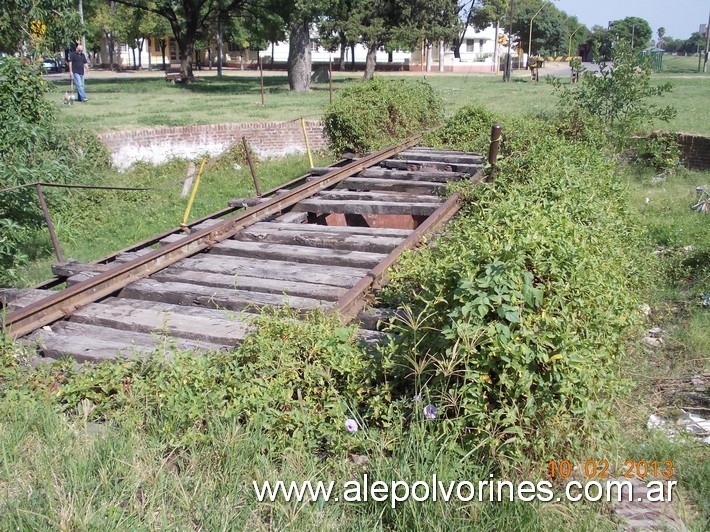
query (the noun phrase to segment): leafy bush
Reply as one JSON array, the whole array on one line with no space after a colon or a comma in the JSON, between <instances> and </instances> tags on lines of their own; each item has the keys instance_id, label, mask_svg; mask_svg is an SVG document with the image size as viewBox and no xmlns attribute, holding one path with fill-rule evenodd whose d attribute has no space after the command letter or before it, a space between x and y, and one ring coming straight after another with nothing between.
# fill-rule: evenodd
<instances>
[{"instance_id":1,"label":"leafy bush","mask_svg":"<svg viewBox=\"0 0 710 532\"><path fill-rule=\"evenodd\" d=\"M681 151L677 138L677 134L666 132L655 132L647 136L637 136L631 139L629 144L629 156L630 160L643 166L647 166L657 171L673 171L680 165Z\"/></svg>"},{"instance_id":2,"label":"leafy bush","mask_svg":"<svg viewBox=\"0 0 710 532\"><path fill-rule=\"evenodd\" d=\"M584 71L579 82L576 86L563 85L558 78L548 78L554 86L559 98L558 110L562 129L574 137L597 130L604 129L606 136L604 143L610 140L623 148L629 136L655 120L668 121L675 117L677 111L671 106L662 107L649 100L672 91L672 86L668 83L653 86L651 82L652 67L649 56L642 56L630 49L628 45L622 42L614 48L610 62L601 61L598 72Z\"/></svg>"},{"instance_id":3,"label":"leafy bush","mask_svg":"<svg viewBox=\"0 0 710 532\"><path fill-rule=\"evenodd\" d=\"M108 168L109 164L108 152L95 135L85 131L68 132L58 129L55 124L55 108L45 97L49 87L42 77L39 65L8 56L0 66L0 189L39 182L66 183L88 175L94 180L96 171ZM33 187L0 194L0 219L5 227L12 227L11 233L3 238L0 254L0 282L7 282L13 277L17 267L27 256L21 252L22 245L44 224ZM59 195L53 195L52 191L45 191L54 209L62 207Z\"/></svg>"},{"instance_id":4,"label":"leafy bush","mask_svg":"<svg viewBox=\"0 0 710 532\"><path fill-rule=\"evenodd\" d=\"M343 90L337 99L326 111L324 119L325 132L329 139L332 149L337 153L348 151L361 154L383 148L414 133L435 126L443 117L443 100L426 81L408 81L375 79Z\"/></svg>"},{"instance_id":5,"label":"leafy bush","mask_svg":"<svg viewBox=\"0 0 710 532\"><path fill-rule=\"evenodd\" d=\"M449 443L464 454L474 446L485 446L493 455L532 454L538 458L581 448L599 434L597 421L608 417L613 407L613 394L624 386L616 366L624 351L624 341L637 316L636 284L642 276L641 262L632 250L638 236L626 208L624 188L618 181L607 156L594 147L549 135L545 125L528 132L513 156L503 160L495 187L470 187L466 192L468 199L461 216L446 231L452 237L439 239L433 248L410 255L392 277L393 281L384 295L387 301L404 306L404 315L394 326L400 335L395 359L403 368L399 389L420 392L439 408Z\"/></svg>"},{"instance_id":6,"label":"leafy bush","mask_svg":"<svg viewBox=\"0 0 710 532\"><path fill-rule=\"evenodd\" d=\"M91 405L91 420L119 422L125 427L143 430L166 450L188 448L208 437L211 429L223 422L238 423L266 434L274 449L293 448L332 453L356 450L363 445L363 431L351 433L345 429L345 420L354 418L362 429L364 419L379 424L390 416L388 392L381 382L382 366L355 341L353 329L341 327L336 319L315 314L297 321L295 312L274 310L265 312L255 323L261 330L247 338L234 352L220 352L196 357L194 353L177 353L168 360L158 355L149 359L86 366L78 373L68 364L52 367L45 374L25 371L6 352L4 363L0 364L0 383L13 382L13 389L4 391L0 385L0 399L22 390L33 395L46 395L60 411L71 412L85 404Z\"/></svg>"}]
</instances>

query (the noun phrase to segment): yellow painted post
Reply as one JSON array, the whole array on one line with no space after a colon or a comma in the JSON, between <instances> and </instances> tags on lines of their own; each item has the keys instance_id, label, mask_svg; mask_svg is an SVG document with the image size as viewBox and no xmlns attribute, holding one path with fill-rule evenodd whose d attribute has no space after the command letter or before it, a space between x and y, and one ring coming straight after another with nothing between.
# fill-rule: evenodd
<instances>
[{"instance_id":1,"label":"yellow painted post","mask_svg":"<svg viewBox=\"0 0 710 532\"><path fill-rule=\"evenodd\" d=\"M203 158L197 177L193 186L191 194L189 198L182 222L181 227L185 228L187 223L188 218L192 207L193 202L197 192L203 170L207 159Z\"/></svg>"},{"instance_id":2,"label":"yellow painted post","mask_svg":"<svg viewBox=\"0 0 710 532\"><path fill-rule=\"evenodd\" d=\"M301 123L304 135L307 152L309 160L310 168L314 167L312 156L310 148L308 136L307 132L304 118L301 118Z\"/></svg>"}]
</instances>

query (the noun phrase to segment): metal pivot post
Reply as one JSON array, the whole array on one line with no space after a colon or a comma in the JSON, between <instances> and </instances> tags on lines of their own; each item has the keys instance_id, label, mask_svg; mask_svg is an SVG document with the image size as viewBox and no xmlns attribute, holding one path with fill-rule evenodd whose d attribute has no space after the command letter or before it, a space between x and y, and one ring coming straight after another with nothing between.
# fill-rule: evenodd
<instances>
[{"instance_id":1,"label":"metal pivot post","mask_svg":"<svg viewBox=\"0 0 710 532\"><path fill-rule=\"evenodd\" d=\"M64 262L63 257L55 231L45 199L40 183L36 183L35 187L38 197L41 209L43 213L49 232L52 244L59 263Z\"/></svg>"},{"instance_id":2,"label":"metal pivot post","mask_svg":"<svg viewBox=\"0 0 710 532\"><path fill-rule=\"evenodd\" d=\"M261 194L259 186L258 180L253 162L250 153L248 142L245 136L243 136L242 140L245 151L245 156L249 165L252 178L255 188L256 196L261 198Z\"/></svg>"}]
</instances>

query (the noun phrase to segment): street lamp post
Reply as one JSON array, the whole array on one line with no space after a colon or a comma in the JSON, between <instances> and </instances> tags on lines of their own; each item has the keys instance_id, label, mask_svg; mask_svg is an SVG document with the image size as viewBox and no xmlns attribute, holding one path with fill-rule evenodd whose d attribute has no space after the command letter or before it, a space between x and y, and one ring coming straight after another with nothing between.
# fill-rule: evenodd
<instances>
[{"instance_id":1,"label":"street lamp post","mask_svg":"<svg viewBox=\"0 0 710 532\"><path fill-rule=\"evenodd\" d=\"M571 47L572 39L574 35L582 26L581 24L577 26L574 31L570 34L568 48L568 57L571 56Z\"/></svg>"},{"instance_id":2,"label":"street lamp post","mask_svg":"<svg viewBox=\"0 0 710 532\"><path fill-rule=\"evenodd\" d=\"M534 20L541 11L548 5L547 3L543 3L543 4L539 9L533 16L531 19L530 23L529 34L528 55L528 62L530 61L531 53L532 30L533 26L533 22Z\"/></svg>"}]
</instances>

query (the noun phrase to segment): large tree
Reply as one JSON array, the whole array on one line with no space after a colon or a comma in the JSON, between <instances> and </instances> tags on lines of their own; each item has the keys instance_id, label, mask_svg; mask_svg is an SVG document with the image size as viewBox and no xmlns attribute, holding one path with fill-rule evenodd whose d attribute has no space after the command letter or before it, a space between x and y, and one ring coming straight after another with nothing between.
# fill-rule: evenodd
<instances>
[{"instance_id":1,"label":"large tree","mask_svg":"<svg viewBox=\"0 0 710 532\"><path fill-rule=\"evenodd\" d=\"M118 3L157 14L166 19L171 27L172 33L178 45L182 76L186 79L192 78L195 47L195 43L206 36L207 30L214 14L218 12L225 13L236 13L242 11L246 5L256 0L114 0Z\"/></svg>"},{"instance_id":2,"label":"large tree","mask_svg":"<svg viewBox=\"0 0 710 532\"><path fill-rule=\"evenodd\" d=\"M609 26L609 31L613 39L617 41L623 41L631 45L634 51L640 51L648 46L653 35L651 27L647 21L638 17L627 17L620 20L612 21Z\"/></svg>"},{"instance_id":3,"label":"large tree","mask_svg":"<svg viewBox=\"0 0 710 532\"><path fill-rule=\"evenodd\" d=\"M15 53L40 55L46 52L67 47L71 41L81 34L81 26L75 0L13 0L4 2L0 11L0 52L11 54Z\"/></svg>"}]
</instances>

